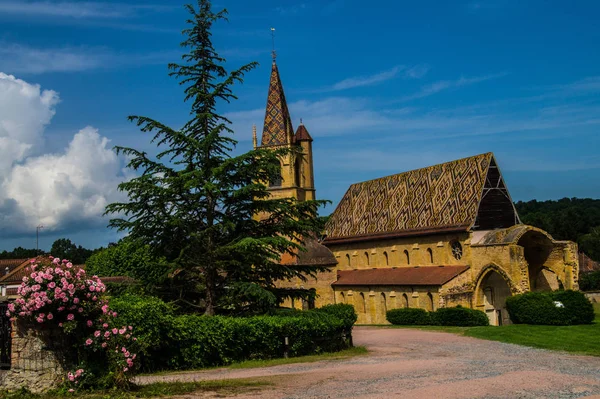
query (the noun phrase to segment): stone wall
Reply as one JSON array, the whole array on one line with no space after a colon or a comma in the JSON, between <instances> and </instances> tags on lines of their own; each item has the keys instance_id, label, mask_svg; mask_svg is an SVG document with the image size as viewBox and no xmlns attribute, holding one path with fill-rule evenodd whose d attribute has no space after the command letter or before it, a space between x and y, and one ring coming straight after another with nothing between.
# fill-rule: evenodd
<instances>
[{"instance_id":1,"label":"stone wall","mask_svg":"<svg viewBox=\"0 0 600 399\"><path fill-rule=\"evenodd\" d=\"M12 339L11 369L0 374L0 385L3 389L14 390L26 387L31 391L37 393L50 389L60 383L65 375L65 373L59 361L54 352L47 348L42 339L32 332L32 330L13 324Z\"/></svg>"}]
</instances>

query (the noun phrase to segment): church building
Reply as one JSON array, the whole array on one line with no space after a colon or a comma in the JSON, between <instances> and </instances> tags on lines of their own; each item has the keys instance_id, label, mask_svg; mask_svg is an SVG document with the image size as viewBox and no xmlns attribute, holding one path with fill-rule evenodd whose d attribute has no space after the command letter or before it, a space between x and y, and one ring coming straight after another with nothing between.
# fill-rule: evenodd
<instances>
[{"instance_id":1,"label":"church building","mask_svg":"<svg viewBox=\"0 0 600 399\"><path fill-rule=\"evenodd\" d=\"M292 286L316 289L316 306L334 303L352 303L358 314L358 324L385 324L385 311L395 308L423 308L428 310L459 305L485 311L493 326L511 323L504 303L508 296L532 290L578 289L578 252L575 242L554 240L547 232L521 223L495 157L491 152L454 161L350 185L325 227L325 237L320 243L309 239L305 244L307 250L294 257L282 256L282 263L330 265L332 270L306 282L298 281L289 282ZM282 160L282 177L268 188L274 196L314 200L315 194L312 154L312 138L302 122L294 134L277 65L273 61L261 147L296 146L298 151ZM286 303L287 306L301 307L299 303ZM256 130L253 143L257 146Z\"/></svg>"}]
</instances>

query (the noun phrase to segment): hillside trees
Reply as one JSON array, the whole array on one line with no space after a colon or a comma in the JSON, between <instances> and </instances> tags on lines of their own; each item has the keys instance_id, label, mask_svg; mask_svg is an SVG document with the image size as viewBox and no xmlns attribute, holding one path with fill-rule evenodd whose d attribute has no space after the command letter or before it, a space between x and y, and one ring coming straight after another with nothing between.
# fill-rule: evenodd
<instances>
[{"instance_id":1,"label":"hillside trees","mask_svg":"<svg viewBox=\"0 0 600 399\"><path fill-rule=\"evenodd\" d=\"M526 202L519 201L515 205L523 223L533 225L549 232L555 239L576 241L579 245L579 249L595 260L600 261L600 200L594 199L563 198L559 200L538 201L534 200Z\"/></svg>"},{"instance_id":2,"label":"hillside trees","mask_svg":"<svg viewBox=\"0 0 600 399\"><path fill-rule=\"evenodd\" d=\"M136 149L118 147L117 151L130 158L129 167L140 173L137 178L119 184L119 189L128 195L128 201L109 205L105 212L115 215L109 226L129 233L130 237L152 247L154 251L177 265L177 277L186 281L188 287L198 287L202 294L193 301L179 299L211 316L218 311L232 310L250 304L254 309L274 306L285 297L308 298L312 293L307 290L278 289L275 282L296 277L303 279L326 268L310 266L284 266L279 264L280 254L296 252L302 248L302 238L317 232L320 226L316 218L317 210L325 201L298 201L291 198L276 199L270 197L264 182L274 181L279 175L279 159L288 149L271 150L257 149L236 157L230 154L236 144L229 120L218 111L236 98L232 91L234 84L241 83L245 74L255 68L256 63L247 64L232 72L226 72L224 60L213 47L211 30L214 23L226 18L226 10L213 14L209 0L198 0L197 7L187 5L190 16L182 45L187 50L182 63L169 64L170 73L184 88L185 100L190 106L190 119L180 128L173 128L149 117L133 116L129 118L145 132L153 134L152 140L160 150L156 158Z\"/></svg>"}]
</instances>

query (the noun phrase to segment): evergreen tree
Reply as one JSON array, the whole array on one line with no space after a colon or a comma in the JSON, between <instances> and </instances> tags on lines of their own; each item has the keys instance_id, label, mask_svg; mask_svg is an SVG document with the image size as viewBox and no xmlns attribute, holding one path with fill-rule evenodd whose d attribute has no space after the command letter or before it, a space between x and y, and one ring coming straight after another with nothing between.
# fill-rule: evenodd
<instances>
[{"instance_id":1,"label":"evergreen tree","mask_svg":"<svg viewBox=\"0 0 600 399\"><path fill-rule=\"evenodd\" d=\"M129 233L131 237L151 246L156 253L179 266L177 277L186 281L188 291L197 290L202 293L192 306L203 308L208 316L219 310L233 310L245 307L264 309L275 305L286 297L311 298L311 291L278 289L275 282L296 277L303 279L327 268L310 266L285 266L279 264L281 254L302 251L302 239L316 233L320 227L316 216L318 207L325 201L300 201L290 198L279 199L271 198L264 183L275 180L279 173L279 157L291 149L266 150L260 149L235 157L230 154L235 145L229 120L216 110L235 99L231 86L242 81L245 74L257 66L253 62L229 73L224 69L225 60L218 55L212 44L211 29L215 22L226 19L226 10L213 14L209 0L198 0L197 7L186 5L190 15L182 47L188 49L181 64L169 64L170 73L184 86L185 101L191 104L191 119L180 129L172 128L153 119L141 116L128 117L145 132L150 132L160 151L156 157L150 157L147 153L130 148L117 147L117 151L131 158L129 166L140 173L139 177L120 184L118 188L128 194L128 202L110 204L106 211L121 216L110 221L110 226Z\"/></svg>"}]
</instances>

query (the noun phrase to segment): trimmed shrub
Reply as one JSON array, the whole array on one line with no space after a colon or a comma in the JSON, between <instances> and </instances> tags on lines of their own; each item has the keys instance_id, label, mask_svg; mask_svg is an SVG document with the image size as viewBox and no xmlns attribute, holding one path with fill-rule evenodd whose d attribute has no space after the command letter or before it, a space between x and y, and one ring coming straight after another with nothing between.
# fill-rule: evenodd
<instances>
[{"instance_id":1,"label":"trimmed shrub","mask_svg":"<svg viewBox=\"0 0 600 399\"><path fill-rule=\"evenodd\" d=\"M320 312L329 314L335 316L339 318L343 321L344 325L347 330L351 330L353 326L357 320L357 314L355 310L353 305L347 304L336 304L334 305L326 305L320 308L314 309L315 312Z\"/></svg>"},{"instance_id":2,"label":"trimmed shrub","mask_svg":"<svg viewBox=\"0 0 600 399\"><path fill-rule=\"evenodd\" d=\"M489 320L485 313L481 311L458 306L456 307L440 308L436 311L431 313L432 323L436 325L449 326L489 326Z\"/></svg>"},{"instance_id":3,"label":"trimmed shrub","mask_svg":"<svg viewBox=\"0 0 600 399\"><path fill-rule=\"evenodd\" d=\"M142 347L140 360L144 371L213 367L251 359L265 359L281 357L287 352L288 356L297 356L341 350L349 346L351 341L350 332L357 315L351 305L330 305L323 308L306 311L281 309L276 311L275 315L267 316L238 317L190 315L174 316L172 308L157 298L127 295L114 300L119 319L134 325ZM284 345L287 336L288 346Z\"/></svg>"},{"instance_id":4,"label":"trimmed shrub","mask_svg":"<svg viewBox=\"0 0 600 399\"><path fill-rule=\"evenodd\" d=\"M149 371L166 368L171 354L169 347L170 343L165 338L173 325L174 315L173 308L158 298L149 296L141 296L128 294L111 299L111 305L117 313L117 321L124 324L135 326L135 329L140 349L140 367L145 371Z\"/></svg>"},{"instance_id":5,"label":"trimmed shrub","mask_svg":"<svg viewBox=\"0 0 600 399\"><path fill-rule=\"evenodd\" d=\"M564 306L565 311L569 318L569 324L575 325L576 324L591 324L594 320L595 317L593 305L582 292L570 290L561 290L559 291L554 291L549 293L553 300L561 302Z\"/></svg>"},{"instance_id":6,"label":"trimmed shrub","mask_svg":"<svg viewBox=\"0 0 600 399\"><path fill-rule=\"evenodd\" d=\"M431 318L430 314L426 310L418 308L403 308L401 309L394 309L387 311L386 315L386 319L392 324L397 325L427 325L431 324Z\"/></svg>"},{"instance_id":7,"label":"trimmed shrub","mask_svg":"<svg viewBox=\"0 0 600 399\"><path fill-rule=\"evenodd\" d=\"M512 321L516 324L562 325L581 324L588 324L592 322L594 318L594 314L592 305L582 292L569 291L539 292L530 292L506 298L506 305ZM561 302L564 307L558 307L555 301Z\"/></svg>"}]
</instances>

